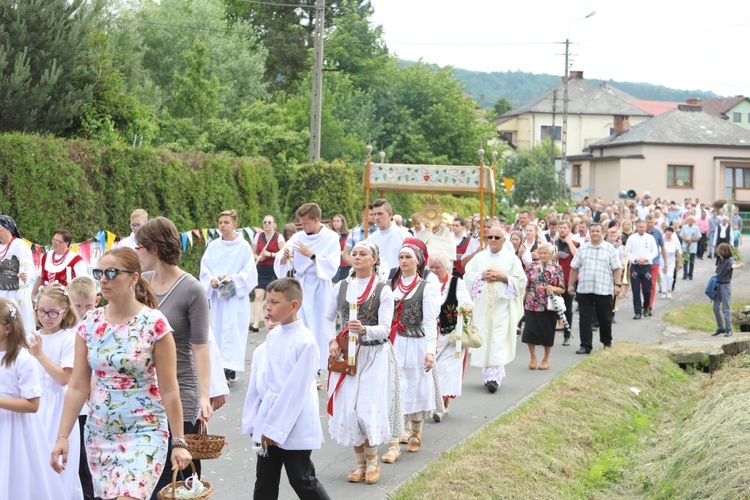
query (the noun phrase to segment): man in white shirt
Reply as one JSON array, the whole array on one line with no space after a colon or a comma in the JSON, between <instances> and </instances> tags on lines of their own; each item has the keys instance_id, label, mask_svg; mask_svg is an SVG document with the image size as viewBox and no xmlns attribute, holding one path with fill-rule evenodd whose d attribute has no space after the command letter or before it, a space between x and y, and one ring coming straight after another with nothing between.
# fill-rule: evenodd
<instances>
[{"instance_id":1,"label":"man in white shirt","mask_svg":"<svg viewBox=\"0 0 750 500\"><path fill-rule=\"evenodd\" d=\"M634 310L635 314L634 319L641 319L643 313L647 316L652 316L649 306L652 290L652 263L658 255L659 250L654 237L646 232L646 221L638 220L636 224L636 232L628 238L627 243L631 265L630 270L630 282L632 287ZM643 296L643 303L641 299L641 292Z\"/></svg>"},{"instance_id":2,"label":"man in white shirt","mask_svg":"<svg viewBox=\"0 0 750 500\"><path fill-rule=\"evenodd\" d=\"M367 239L377 244L380 251L381 261L383 269L390 269L389 276L398 268L398 257L400 249L404 240L408 235L392 222L391 218L393 214L391 205L386 199L377 199L373 204L373 213L377 230L371 235Z\"/></svg>"},{"instance_id":3,"label":"man in white shirt","mask_svg":"<svg viewBox=\"0 0 750 500\"><path fill-rule=\"evenodd\" d=\"M141 226L148 220L148 215L146 211L140 208L132 211L130 218L130 224L131 234L127 237L122 239L117 246L117 248L129 248L133 249L137 246L136 235Z\"/></svg>"}]
</instances>

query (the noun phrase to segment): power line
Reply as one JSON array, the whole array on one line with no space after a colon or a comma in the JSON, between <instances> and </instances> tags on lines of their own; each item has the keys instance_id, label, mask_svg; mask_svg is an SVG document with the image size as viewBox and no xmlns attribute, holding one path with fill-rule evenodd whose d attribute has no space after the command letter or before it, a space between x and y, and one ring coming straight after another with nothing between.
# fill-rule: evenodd
<instances>
[{"instance_id":1,"label":"power line","mask_svg":"<svg viewBox=\"0 0 750 500\"><path fill-rule=\"evenodd\" d=\"M307 9L325 9L325 7L319 7L315 5L292 4L286 3L280 3L268 2L257 0L239 0L245 3L250 3L264 5L275 6L296 8Z\"/></svg>"}]
</instances>

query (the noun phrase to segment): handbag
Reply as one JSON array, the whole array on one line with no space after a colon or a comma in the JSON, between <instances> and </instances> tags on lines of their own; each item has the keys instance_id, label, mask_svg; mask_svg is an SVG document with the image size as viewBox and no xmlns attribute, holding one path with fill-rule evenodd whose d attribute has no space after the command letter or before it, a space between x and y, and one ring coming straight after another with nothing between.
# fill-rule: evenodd
<instances>
[{"instance_id":1,"label":"handbag","mask_svg":"<svg viewBox=\"0 0 750 500\"><path fill-rule=\"evenodd\" d=\"M566 307L564 301L561 296L554 294L549 294L547 297L547 303L546 308L548 311L552 311L559 312L557 311L566 312Z\"/></svg>"},{"instance_id":2,"label":"handbag","mask_svg":"<svg viewBox=\"0 0 750 500\"><path fill-rule=\"evenodd\" d=\"M477 327L474 325L473 314L470 314L465 317L462 334L455 330L452 332L449 338L450 342L455 343L460 335L462 346L469 348L478 348L482 346L482 340Z\"/></svg>"},{"instance_id":3,"label":"handbag","mask_svg":"<svg viewBox=\"0 0 750 500\"><path fill-rule=\"evenodd\" d=\"M356 362L353 366L348 364L348 328L345 328L340 334L336 336L336 340L340 346L342 355L339 359L333 358L329 353L328 364L328 371L344 373L348 375L356 375ZM376 292L373 292L368 309L366 313L364 323L367 323L369 319ZM360 347L358 343L357 348L357 355Z\"/></svg>"}]
</instances>

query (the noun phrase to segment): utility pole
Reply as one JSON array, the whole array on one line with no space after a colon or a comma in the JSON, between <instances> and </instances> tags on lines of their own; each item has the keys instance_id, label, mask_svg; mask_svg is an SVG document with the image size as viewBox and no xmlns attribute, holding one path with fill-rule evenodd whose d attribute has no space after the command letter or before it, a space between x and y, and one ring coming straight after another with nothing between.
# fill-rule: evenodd
<instances>
[{"instance_id":1,"label":"utility pole","mask_svg":"<svg viewBox=\"0 0 750 500\"><path fill-rule=\"evenodd\" d=\"M563 113L562 134L561 138L562 142L561 166L560 181L560 194L562 198L565 198L565 181L567 169L567 136L568 114L568 97L569 75L569 50L570 42L569 38L566 38L565 43L565 66L563 86Z\"/></svg>"},{"instance_id":2,"label":"utility pole","mask_svg":"<svg viewBox=\"0 0 750 500\"><path fill-rule=\"evenodd\" d=\"M556 132L555 123L556 113L557 89L554 89L553 92L552 115L551 134L550 161L554 167L555 161L555 154Z\"/></svg>"},{"instance_id":3,"label":"utility pole","mask_svg":"<svg viewBox=\"0 0 750 500\"><path fill-rule=\"evenodd\" d=\"M308 162L313 163L320 159L321 139L320 135L321 131L322 95L323 59L324 29L325 19L325 0L316 0L315 7L315 20L314 39L311 108L310 141Z\"/></svg>"}]
</instances>

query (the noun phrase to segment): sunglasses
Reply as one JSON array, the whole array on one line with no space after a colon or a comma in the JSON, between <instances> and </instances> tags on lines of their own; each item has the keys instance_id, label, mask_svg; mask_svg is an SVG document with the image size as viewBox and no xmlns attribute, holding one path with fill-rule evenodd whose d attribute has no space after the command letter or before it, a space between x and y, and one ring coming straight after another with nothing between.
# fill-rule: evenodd
<instances>
[{"instance_id":1,"label":"sunglasses","mask_svg":"<svg viewBox=\"0 0 750 500\"><path fill-rule=\"evenodd\" d=\"M487 236L487 239L490 240L501 240L505 238L501 236L497 236L491 235L492 236Z\"/></svg>"},{"instance_id":2,"label":"sunglasses","mask_svg":"<svg viewBox=\"0 0 750 500\"><path fill-rule=\"evenodd\" d=\"M270 225L274 223L273 221L263 221L263 224L268 225Z\"/></svg>"},{"instance_id":3,"label":"sunglasses","mask_svg":"<svg viewBox=\"0 0 750 500\"><path fill-rule=\"evenodd\" d=\"M103 270L95 268L96 269L92 269L92 275L97 281L101 280L102 276L106 276L107 280L114 280L119 273L123 273L134 274L135 272L133 271L115 268L110 268Z\"/></svg>"},{"instance_id":4,"label":"sunglasses","mask_svg":"<svg viewBox=\"0 0 750 500\"><path fill-rule=\"evenodd\" d=\"M37 316L42 317L47 316L51 319L57 319L61 313L63 313L67 309L63 309L59 311L49 311L42 309L37 309L36 312Z\"/></svg>"}]
</instances>

